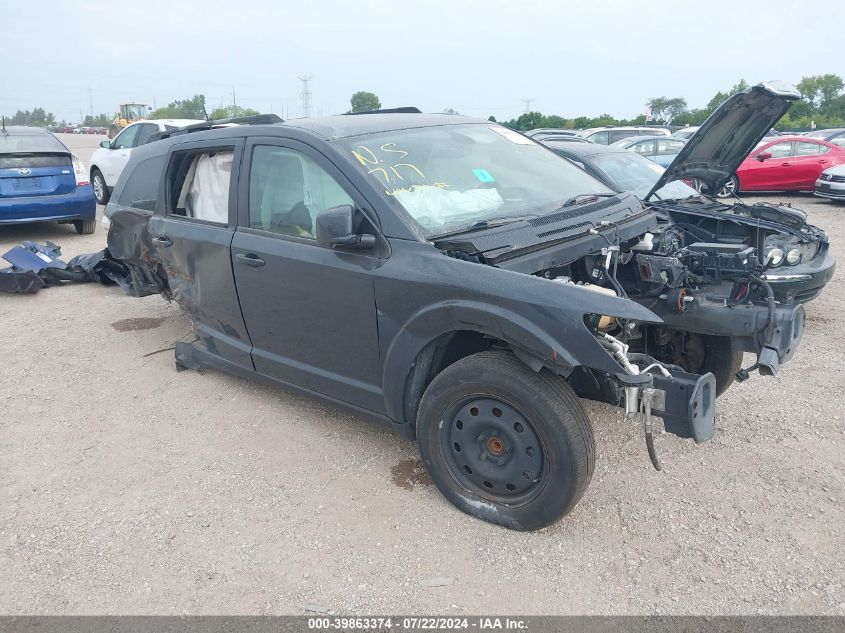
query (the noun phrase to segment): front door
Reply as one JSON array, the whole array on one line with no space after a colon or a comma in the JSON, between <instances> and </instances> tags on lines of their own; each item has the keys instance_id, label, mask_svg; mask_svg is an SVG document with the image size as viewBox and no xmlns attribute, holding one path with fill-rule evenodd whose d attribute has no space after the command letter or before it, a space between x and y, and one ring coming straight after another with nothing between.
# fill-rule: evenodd
<instances>
[{"instance_id":1,"label":"front door","mask_svg":"<svg viewBox=\"0 0 845 633\"><path fill-rule=\"evenodd\" d=\"M202 346L210 352L245 369L253 369L250 353L251 345L239 306L231 265L230 248L236 225L235 200L238 167L242 153L243 139L227 139L223 141L196 141L175 146L171 151L165 177L164 206L148 223L150 236L157 257L166 271L170 288L176 301L193 318Z\"/></svg>"},{"instance_id":2,"label":"front door","mask_svg":"<svg viewBox=\"0 0 845 633\"><path fill-rule=\"evenodd\" d=\"M756 151L744 162L740 174L740 184L742 190L777 190L782 187L788 188L793 179L792 169L792 141L787 141L774 144ZM771 157L761 161L756 157L761 153L770 153Z\"/></svg>"},{"instance_id":3,"label":"front door","mask_svg":"<svg viewBox=\"0 0 845 633\"><path fill-rule=\"evenodd\" d=\"M257 139L246 143L244 164L248 164L248 175L240 179L239 226L232 242L232 263L242 312L253 346L253 362L258 372L375 412L383 412L376 309L372 272L382 261L373 253L345 253L316 245L315 217L324 209L349 204L365 212L367 204L336 168L322 155L303 143L274 139ZM367 219L368 231L378 235L374 223Z\"/></svg>"},{"instance_id":4,"label":"front door","mask_svg":"<svg viewBox=\"0 0 845 633\"><path fill-rule=\"evenodd\" d=\"M135 145L140 129L140 125L133 125L126 128L118 134L112 142L109 150L105 154L100 162L100 166L107 185L109 187L114 187L123 169L128 161L132 149Z\"/></svg>"}]
</instances>

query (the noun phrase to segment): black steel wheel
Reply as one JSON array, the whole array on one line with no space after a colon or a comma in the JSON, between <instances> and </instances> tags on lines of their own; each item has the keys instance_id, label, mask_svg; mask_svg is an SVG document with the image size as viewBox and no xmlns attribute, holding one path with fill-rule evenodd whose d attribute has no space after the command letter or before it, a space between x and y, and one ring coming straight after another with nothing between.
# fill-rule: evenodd
<instances>
[{"instance_id":1,"label":"black steel wheel","mask_svg":"<svg viewBox=\"0 0 845 633\"><path fill-rule=\"evenodd\" d=\"M443 417L448 424L439 435L440 447L451 475L479 494L500 498L503 502L516 503L527 501L541 490L548 477L541 440L528 418L517 407L497 398L471 396L457 402Z\"/></svg>"},{"instance_id":2,"label":"black steel wheel","mask_svg":"<svg viewBox=\"0 0 845 633\"><path fill-rule=\"evenodd\" d=\"M423 461L441 492L460 509L476 517L514 529L531 530L549 525L572 509L585 491L593 470L595 448L591 426L575 394L564 380L546 371L534 373L508 351L494 351L471 355L452 364L436 376L425 392L418 412L417 435Z\"/></svg>"}]
</instances>

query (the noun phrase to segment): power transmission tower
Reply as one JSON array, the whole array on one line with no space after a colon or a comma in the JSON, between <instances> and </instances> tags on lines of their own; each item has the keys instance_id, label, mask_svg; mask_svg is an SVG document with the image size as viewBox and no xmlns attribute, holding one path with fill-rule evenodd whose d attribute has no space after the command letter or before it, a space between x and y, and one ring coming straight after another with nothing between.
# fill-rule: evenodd
<instances>
[{"instance_id":1,"label":"power transmission tower","mask_svg":"<svg viewBox=\"0 0 845 633\"><path fill-rule=\"evenodd\" d=\"M522 98L521 101L523 102L525 109L524 108L524 113L529 113L531 109L531 104L537 99L535 98Z\"/></svg>"},{"instance_id":2,"label":"power transmission tower","mask_svg":"<svg viewBox=\"0 0 845 633\"><path fill-rule=\"evenodd\" d=\"M302 116L306 117L310 117L310 99L311 93L309 90L309 83L314 76L311 75L297 77L301 81L300 103L301 103L300 107Z\"/></svg>"}]
</instances>

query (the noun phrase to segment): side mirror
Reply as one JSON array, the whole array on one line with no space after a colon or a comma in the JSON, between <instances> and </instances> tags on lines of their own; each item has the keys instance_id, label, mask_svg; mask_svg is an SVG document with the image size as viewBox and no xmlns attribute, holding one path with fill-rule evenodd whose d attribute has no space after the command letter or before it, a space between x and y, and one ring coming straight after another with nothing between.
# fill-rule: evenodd
<instances>
[{"instance_id":1,"label":"side mirror","mask_svg":"<svg viewBox=\"0 0 845 633\"><path fill-rule=\"evenodd\" d=\"M153 110L153 107L151 106L147 106L147 110L150 112L154 111Z\"/></svg>"},{"instance_id":2,"label":"side mirror","mask_svg":"<svg viewBox=\"0 0 845 633\"><path fill-rule=\"evenodd\" d=\"M769 152L760 152L756 157L758 161L762 162L771 158L772 154Z\"/></svg>"},{"instance_id":3,"label":"side mirror","mask_svg":"<svg viewBox=\"0 0 845 633\"><path fill-rule=\"evenodd\" d=\"M111 149L111 141L109 140L104 140L99 144L101 148Z\"/></svg>"},{"instance_id":4,"label":"side mirror","mask_svg":"<svg viewBox=\"0 0 845 633\"><path fill-rule=\"evenodd\" d=\"M323 210L316 219L317 244L329 248L345 250L370 250L375 244L376 240L373 235L362 235L355 233L353 220L355 211L351 205L343 205Z\"/></svg>"}]
</instances>

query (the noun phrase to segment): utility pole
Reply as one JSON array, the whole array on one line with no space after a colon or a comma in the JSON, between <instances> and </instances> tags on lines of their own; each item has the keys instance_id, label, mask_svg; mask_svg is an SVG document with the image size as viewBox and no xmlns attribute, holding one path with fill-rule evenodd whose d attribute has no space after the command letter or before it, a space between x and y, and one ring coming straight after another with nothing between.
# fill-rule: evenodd
<instances>
[{"instance_id":1,"label":"utility pole","mask_svg":"<svg viewBox=\"0 0 845 633\"><path fill-rule=\"evenodd\" d=\"M300 102L300 109L303 117L310 117L310 99L311 93L309 90L309 83L312 79L314 75L298 76L298 78L301 83Z\"/></svg>"},{"instance_id":2,"label":"utility pole","mask_svg":"<svg viewBox=\"0 0 845 633\"><path fill-rule=\"evenodd\" d=\"M233 86L232 91L232 98L233 102L232 109L232 117L236 116L237 109L236 100L235 90Z\"/></svg>"},{"instance_id":3,"label":"utility pole","mask_svg":"<svg viewBox=\"0 0 845 633\"><path fill-rule=\"evenodd\" d=\"M524 106L524 113L528 114L531 110L531 104L537 99L535 98L522 98L521 101L523 102Z\"/></svg>"},{"instance_id":4,"label":"utility pole","mask_svg":"<svg viewBox=\"0 0 845 633\"><path fill-rule=\"evenodd\" d=\"M89 98L89 102L90 114L93 121L93 108L92 91L90 87L88 88Z\"/></svg>"}]
</instances>

